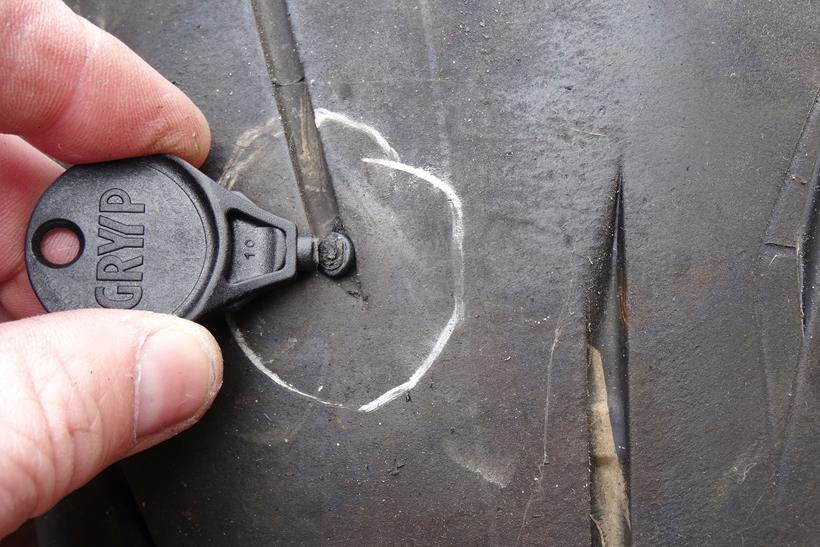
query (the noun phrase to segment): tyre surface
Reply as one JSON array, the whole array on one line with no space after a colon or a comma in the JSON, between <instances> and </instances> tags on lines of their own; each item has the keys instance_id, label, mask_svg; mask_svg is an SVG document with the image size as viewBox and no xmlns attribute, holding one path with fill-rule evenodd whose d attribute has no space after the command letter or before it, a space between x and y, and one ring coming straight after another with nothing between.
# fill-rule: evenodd
<instances>
[{"instance_id":1,"label":"tyre surface","mask_svg":"<svg viewBox=\"0 0 820 547\"><path fill-rule=\"evenodd\" d=\"M819 398L816 271L818 190L814 163L820 155L818 7L806 2L544 2L357 0L346 1L224 0L71 1L72 8L123 40L189 94L209 118L215 142L204 172L313 233L343 226L357 246L357 272L342 282L312 277L211 321L225 350L225 383L217 402L199 426L160 447L133 458L41 519L39 529L50 545L109 540L126 529L134 545L401 544L587 545L811 544L820 532L817 474ZM103 527L98 505L108 507Z\"/></svg>"}]
</instances>

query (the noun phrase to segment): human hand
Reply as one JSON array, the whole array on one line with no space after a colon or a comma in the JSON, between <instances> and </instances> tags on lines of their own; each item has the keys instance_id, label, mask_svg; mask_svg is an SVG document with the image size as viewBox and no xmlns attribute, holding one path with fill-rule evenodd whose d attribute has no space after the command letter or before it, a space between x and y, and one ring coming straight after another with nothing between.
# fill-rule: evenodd
<instances>
[{"instance_id":1,"label":"human hand","mask_svg":"<svg viewBox=\"0 0 820 547\"><path fill-rule=\"evenodd\" d=\"M31 517L40 514L113 462L155 444L194 424L210 405L222 382L222 360L218 345L203 327L174 317L137 311L85 310L44 315L28 281L24 263L24 240L27 222L40 194L63 170L50 156L66 163L84 163L156 153L173 153L198 166L204 161L211 141L205 117L181 91L163 78L121 42L76 15L59 0L0 0L0 259L0 531L0 539ZM46 242L44 252L55 256L72 251L70 242L57 235Z\"/></svg>"}]
</instances>

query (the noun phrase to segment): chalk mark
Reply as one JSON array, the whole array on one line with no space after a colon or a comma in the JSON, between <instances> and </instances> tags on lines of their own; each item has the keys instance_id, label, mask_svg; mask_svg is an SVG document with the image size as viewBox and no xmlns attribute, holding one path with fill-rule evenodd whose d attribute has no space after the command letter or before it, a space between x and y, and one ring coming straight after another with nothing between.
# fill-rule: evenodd
<instances>
[{"instance_id":1,"label":"chalk mark","mask_svg":"<svg viewBox=\"0 0 820 547\"><path fill-rule=\"evenodd\" d=\"M515 473L515 469L513 459L499 455L494 455L490 457L482 457L482 455L471 454L466 454L457 446L452 443L446 443L444 450L451 460L463 468L481 477L481 479L502 489L507 487Z\"/></svg>"},{"instance_id":2,"label":"chalk mark","mask_svg":"<svg viewBox=\"0 0 820 547\"><path fill-rule=\"evenodd\" d=\"M355 130L361 131L369 137L374 143L378 145L388 158L396 162L400 161L400 157L396 150L392 148L386 138L376 129L364 123L356 121L343 114L335 112L322 108L318 108L314 110L316 126L321 127L327 123L337 123Z\"/></svg>"},{"instance_id":3,"label":"chalk mark","mask_svg":"<svg viewBox=\"0 0 820 547\"><path fill-rule=\"evenodd\" d=\"M455 329L464 318L464 250L463 246L464 226L462 201L450 183L426 170L399 162L400 156L381 133L371 126L354 120L345 115L317 107L315 111L315 122L318 128L327 123L336 123L364 133L374 142L389 159L373 158L361 158L362 162L404 172L426 182L444 194L449 204L452 218L452 248L451 252L454 269L453 312L427 355L407 381L390 389L375 399L356 408L360 412L372 412L413 389L434 364L446 346ZM273 132L280 120L274 117L264 125L246 132L239 140L219 182L228 188L233 187L240 172L253 161L262 148L255 149L248 158L240 159L241 154L255 143L260 137L268 136L272 139L282 135L282 130ZM319 404L341 408L352 408L342 404L324 399L298 389L265 366L264 361L250 346L238 326L232 314L228 313L226 319L231 333L240 349L256 368L276 384L286 390Z\"/></svg>"},{"instance_id":4,"label":"chalk mark","mask_svg":"<svg viewBox=\"0 0 820 547\"><path fill-rule=\"evenodd\" d=\"M254 162L258 154L262 152L262 147L255 149L247 157L243 158L243 153L254 145L259 138L267 137L266 142L283 135L281 117L277 116L272 118L261 126L252 128L243 133L237 141L230 157L218 181L224 187L231 189L236 185L238 176L246 167ZM346 115L323 108L315 108L313 117L318 128L330 123L338 124L363 133L369 137L373 143L377 145L388 158L394 161L401 161L399 155L382 134L376 129L364 123L356 121Z\"/></svg>"},{"instance_id":5,"label":"chalk mark","mask_svg":"<svg viewBox=\"0 0 820 547\"><path fill-rule=\"evenodd\" d=\"M281 121L281 117L273 117L263 125L250 129L242 134L235 144L231 156L226 164L220 177L218 183L228 189L233 189L237 181L238 176L242 173L247 166L254 162L258 154L262 151L262 147L255 149L246 157L242 158L243 153L253 145L262 136L268 137L272 140L282 135Z\"/></svg>"},{"instance_id":6,"label":"chalk mark","mask_svg":"<svg viewBox=\"0 0 820 547\"><path fill-rule=\"evenodd\" d=\"M313 401L327 406L342 407L343 405L319 398L300 390L282 379L279 375L273 372L264 364L263 360L249 345L237 325L232 313L227 313L225 316L230 330L237 344L253 365L261 372L282 388Z\"/></svg>"},{"instance_id":7,"label":"chalk mark","mask_svg":"<svg viewBox=\"0 0 820 547\"><path fill-rule=\"evenodd\" d=\"M432 366L445 347L457 325L463 319L464 265L464 259L463 240L464 234L462 202L452 187L446 182L427 171L401 163L395 161L371 158L362 158L363 162L378 165L405 172L427 182L445 194L451 209L452 219L452 236L453 246L452 253L455 266L454 287L453 299L454 303L453 311L450 318L440 333L430 352L421 364L407 381L391 389L372 401L358 408L361 412L370 412L389 402L415 387L421 379Z\"/></svg>"}]
</instances>

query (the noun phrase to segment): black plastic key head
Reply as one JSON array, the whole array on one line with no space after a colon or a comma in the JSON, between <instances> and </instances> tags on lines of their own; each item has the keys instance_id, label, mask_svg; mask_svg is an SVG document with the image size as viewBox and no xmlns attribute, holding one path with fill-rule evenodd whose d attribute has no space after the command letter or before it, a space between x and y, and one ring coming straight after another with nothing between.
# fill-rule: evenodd
<instances>
[{"instance_id":1,"label":"black plastic key head","mask_svg":"<svg viewBox=\"0 0 820 547\"><path fill-rule=\"evenodd\" d=\"M225 189L185 162L172 156L158 156L71 167L50 186L37 204L29 225L26 246L26 264L33 288L47 311L94 307L148 310L195 318L239 300L265 288L295 278L297 270L314 269L318 258L316 241L311 237L298 238L295 224L260 209L242 195ZM79 255L67 264L54 264L45 257L41 246L47 234L57 228L68 228L80 239Z\"/></svg>"}]
</instances>

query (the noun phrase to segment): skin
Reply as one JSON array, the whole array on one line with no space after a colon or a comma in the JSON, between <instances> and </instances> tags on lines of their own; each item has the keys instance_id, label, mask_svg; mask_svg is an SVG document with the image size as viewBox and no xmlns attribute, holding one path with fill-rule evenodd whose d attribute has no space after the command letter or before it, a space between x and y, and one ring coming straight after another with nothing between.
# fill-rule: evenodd
<instances>
[{"instance_id":1,"label":"skin","mask_svg":"<svg viewBox=\"0 0 820 547\"><path fill-rule=\"evenodd\" d=\"M175 154L198 166L205 160L211 142L206 119L190 99L115 38L82 19L57 0L0 0L0 151L0 538L10 533L29 518L41 514L113 462L151 446L194 424L210 405L222 381L222 359L217 344L203 327L174 317L135 311L83 310L44 315L26 276L23 249L27 221L41 193L63 170L51 157L70 165L158 153ZM65 242L54 237L52 255L64 252Z\"/></svg>"}]
</instances>

